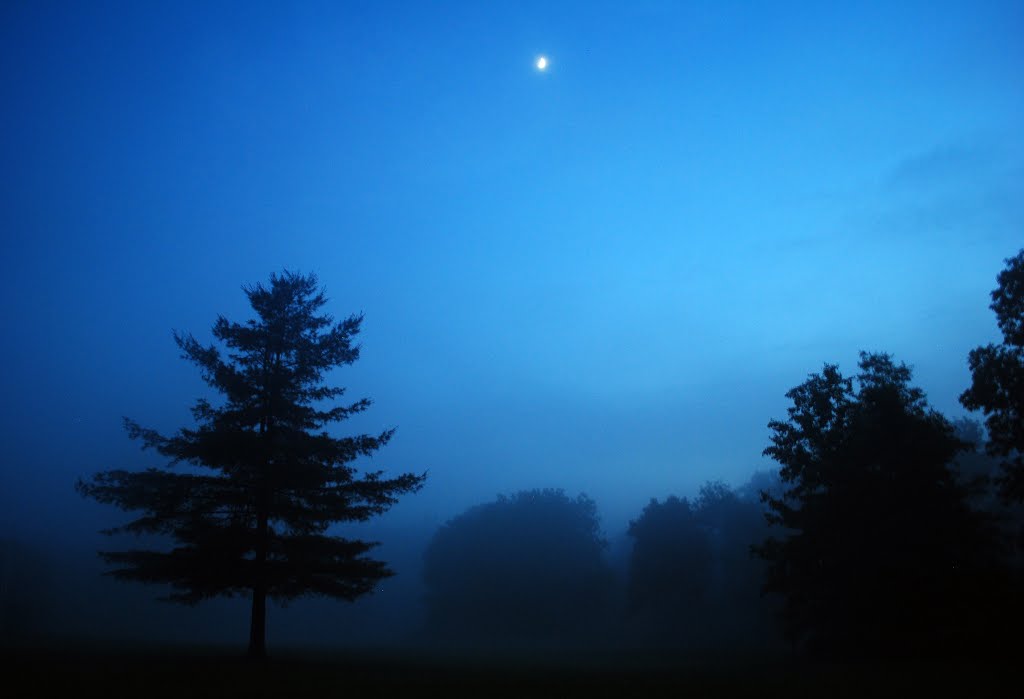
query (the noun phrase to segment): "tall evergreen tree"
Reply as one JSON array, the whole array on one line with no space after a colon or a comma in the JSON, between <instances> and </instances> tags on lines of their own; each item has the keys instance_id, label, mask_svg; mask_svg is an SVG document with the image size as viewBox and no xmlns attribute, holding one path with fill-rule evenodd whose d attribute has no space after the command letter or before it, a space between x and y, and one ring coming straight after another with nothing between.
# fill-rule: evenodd
<instances>
[{"instance_id":1,"label":"tall evergreen tree","mask_svg":"<svg viewBox=\"0 0 1024 699\"><path fill-rule=\"evenodd\" d=\"M1008 500L1024 503L1024 249L1006 261L1006 268L997 276L997 287L991 294L992 301L990 308L996 313L998 326L1003 336L1002 344L990 344L972 350L969 355L969 365L972 376L972 386L959 397L962 404L970 410L982 409L987 417L985 423L989 437L986 447L990 454L1001 459L1003 474L1000 485L1003 496Z\"/></svg>"},{"instance_id":2,"label":"tall evergreen tree","mask_svg":"<svg viewBox=\"0 0 1024 699\"><path fill-rule=\"evenodd\" d=\"M104 532L160 535L176 543L170 550L135 550L100 553L116 579L172 585L171 601L193 604L215 596L252 595L249 655L265 656L266 600L315 595L352 600L372 590L378 580L392 574L385 564L366 556L375 543L331 535L328 527L340 522L363 521L388 509L400 495L418 490L426 477L409 473L386 479L380 471L359 474L351 463L360 456L369 456L390 440L393 431L338 438L324 429L370 407L368 398L337 406L345 389L324 384L328 370L355 362L360 348L353 342L363 317L354 315L338 323L320 311L327 301L314 276L286 272L271 276L269 287L259 284L244 289L257 318L239 324L218 316L212 334L227 350L201 344L191 335L174 333L184 357L199 366L204 380L224 397L221 406L200 398L192 410L197 426L167 437L125 419L128 435L170 460L167 466L140 471L108 470L76 483L80 494L137 514L130 522Z\"/></svg>"}]
</instances>

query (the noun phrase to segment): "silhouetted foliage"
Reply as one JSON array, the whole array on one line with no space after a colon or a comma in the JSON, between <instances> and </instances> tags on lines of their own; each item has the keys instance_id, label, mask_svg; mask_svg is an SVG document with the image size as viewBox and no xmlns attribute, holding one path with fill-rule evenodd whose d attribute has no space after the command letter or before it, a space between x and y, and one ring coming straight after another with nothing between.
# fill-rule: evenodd
<instances>
[{"instance_id":1,"label":"silhouetted foliage","mask_svg":"<svg viewBox=\"0 0 1024 699\"><path fill-rule=\"evenodd\" d=\"M990 454L1000 458L1002 467L1001 492L1005 498L1024 503L1024 249L1014 257L1006 260L1006 267L997 277L998 286L991 294L992 301L990 308L995 312L1003 340L1000 345L990 344L972 350L969 355L969 365L972 376L972 386L959 397L962 404L970 410L982 410L986 416L985 422L989 437L987 449Z\"/></svg>"},{"instance_id":2,"label":"silhouetted foliage","mask_svg":"<svg viewBox=\"0 0 1024 699\"><path fill-rule=\"evenodd\" d=\"M628 533L634 541L630 564L628 591L631 610L638 614L657 641L679 640L687 637L701 620L700 612L710 583L712 554L707 534L701 527L692 506L686 498L670 496L661 502L653 498L644 509L640 517L630 523Z\"/></svg>"},{"instance_id":3,"label":"silhouetted foliage","mask_svg":"<svg viewBox=\"0 0 1024 699\"><path fill-rule=\"evenodd\" d=\"M747 481L736 489L736 494L741 500L759 503L763 502L762 493L767 492L774 496L780 496L785 488L777 469L769 470L756 470Z\"/></svg>"},{"instance_id":4,"label":"silhouetted foliage","mask_svg":"<svg viewBox=\"0 0 1024 699\"><path fill-rule=\"evenodd\" d=\"M992 618L980 597L986 584L998 585L994 548L982 516L969 509L968 490L951 467L954 458L968 446L956 437L952 424L928 405L923 391L910 385L911 369L883 354L862 353L856 385L831 364L786 394L792 402L786 421L771 420L771 445L764 452L782 465L780 475L787 487L782 497L765 494L771 521L784 528L784 536L769 538L757 551L770 562L766 589L784 596L786 632L794 643L805 642L812 651L829 654L911 655L961 651L975 638L976 627Z\"/></svg>"},{"instance_id":5,"label":"silhouetted foliage","mask_svg":"<svg viewBox=\"0 0 1024 699\"><path fill-rule=\"evenodd\" d=\"M709 594L707 598L709 617L703 636L709 641L726 642L734 646L738 644L759 645L777 642L778 634L772 617L776 604L760 594L766 563L754 554L751 548L763 541L769 530L765 515L765 507L758 498L743 496L754 489L750 482L733 491L721 482L710 482L701 487L696 503L696 517L709 538L713 554ZM777 481L777 473L754 473L751 480L771 489L773 480Z\"/></svg>"},{"instance_id":6,"label":"silhouetted foliage","mask_svg":"<svg viewBox=\"0 0 1024 699\"><path fill-rule=\"evenodd\" d=\"M703 485L695 501L671 496L662 502L651 500L638 519L630 523L629 534L634 540L629 573L629 596L632 613L641 633L653 642L707 645L726 643L763 643L767 606L759 594L764 563L751 555L751 546L764 539L766 531L763 508L758 501L744 498L722 482L712 481Z\"/></svg>"},{"instance_id":7,"label":"silhouetted foliage","mask_svg":"<svg viewBox=\"0 0 1024 699\"><path fill-rule=\"evenodd\" d=\"M955 436L964 444L964 448L954 459L955 471L961 482L968 490L972 507L990 512L1005 509L998 500L994 485L998 477L1000 469L998 460L985 452L987 443L983 427L975 420L968 418L958 418L952 422Z\"/></svg>"},{"instance_id":8,"label":"silhouetted foliage","mask_svg":"<svg viewBox=\"0 0 1024 699\"><path fill-rule=\"evenodd\" d=\"M544 489L520 492L470 509L441 526L424 553L424 577L429 629L442 637L510 642L538 642L577 639L600 626L611 586L611 575L603 556L606 543L601 536L595 503L583 494L572 500L561 490Z\"/></svg>"},{"instance_id":9,"label":"silhouetted foliage","mask_svg":"<svg viewBox=\"0 0 1024 699\"><path fill-rule=\"evenodd\" d=\"M1003 470L1000 459L992 454L988 448L984 430L977 421L967 418L961 418L953 422L957 437L971 446L956 457L955 465L959 478L969 490L971 506L991 516L993 523L1000 535L1007 573L1024 578L1024 502L1001 497L999 493Z\"/></svg>"},{"instance_id":10,"label":"silhouetted foliage","mask_svg":"<svg viewBox=\"0 0 1024 699\"><path fill-rule=\"evenodd\" d=\"M974 451L984 447L987 440L984 429L978 421L970 418L962 417L951 421L957 438L969 445L969 451Z\"/></svg>"},{"instance_id":11,"label":"silhouetted foliage","mask_svg":"<svg viewBox=\"0 0 1024 699\"><path fill-rule=\"evenodd\" d=\"M202 345L191 335L174 334L184 357L199 366L205 381L225 397L220 408L201 398L192 410L198 426L167 438L126 419L129 436L171 460L167 466L135 472L122 470L103 471L76 485L81 494L141 515L105 533L161 534L175 541L172 550L137 550L101 553L119 579L172 585L170 600L191 604L213 596L252 594L251 655L265 654L265 603L267 597L283 601L309 594L351 600L370 591L377 580L392 574L384 563L365 556L374 543L327 535L328 526L339 522L362 521L389 508L400 494L418 490L425 476L408 474L385 480L380 472L359 474L350 464L359 456L369 456L392 438L391 429L374 436L332 437L323 429L369 407L365 398L348 405L331 405L345 390L324 385L325 372L358 359L360 349L352 341L359 331L362 316L352 316L340 322L318 312L327 302L314 277L288 273L271 276L269 287L258 285L244 289L257 318L240 325L219 316L212 333L228 350Z\"/></svg>"}]
</instances>

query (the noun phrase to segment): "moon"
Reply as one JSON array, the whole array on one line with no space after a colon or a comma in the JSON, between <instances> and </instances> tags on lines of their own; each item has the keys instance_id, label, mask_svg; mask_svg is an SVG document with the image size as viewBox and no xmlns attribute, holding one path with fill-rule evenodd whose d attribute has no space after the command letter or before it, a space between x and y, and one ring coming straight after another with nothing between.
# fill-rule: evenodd
<instances>
[{"instance_id":1,"label":"moon","mask_svg":"<svg viewBox=\"0 0 1024 699\"><path fill-rule=\"evenodd\" d=\"M546 56L540 55L536 60L535 65L538 71L545 71L548 67L549 62Z\"/></svg>"}]
</instances>

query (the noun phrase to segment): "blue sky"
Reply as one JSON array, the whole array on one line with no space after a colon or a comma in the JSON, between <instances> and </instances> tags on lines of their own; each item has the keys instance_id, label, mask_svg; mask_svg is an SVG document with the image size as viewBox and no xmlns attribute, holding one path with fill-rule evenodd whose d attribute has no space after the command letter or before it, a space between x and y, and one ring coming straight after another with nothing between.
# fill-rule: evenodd
<instances>
[{"instance_id":1,"label":"blue sky","mask_svg":"<svg viewBox=\"0 0 1024 699\"><path fill-rule=\"evenodd\" d=\"M887 350L916 367L918 382L941 410L959 415L956 397L967 385L966 353L997 336L987 299L1003 260L1024 246L1024 4L984 2L940 3L32 3L6 3L0 11L0 215L4 240L2 417L8 454L1 470L5 524L55 537L64 521L91 533L92 519L114 516L72 494L74 477L110 466L150 466L121 430L121 415L169 431L189 423L188 405L206 390L171 342L172 327L207 339L215 316L248 317L241 288L285 267L319 274L338 316L364 311L363 358L337 379L377 402L351 429L400 428L377 467L431 470L427 490L399 506L394 517L431 525L499 492L550 485L592 494L611 528L621 528L650 497L690 493L707 477L738 484L764 462L768 419L785 414L784 392L830 360L853 373L858 349ZM547 73L532 66L540 53L551 58Z\"/></svg>"}]
</instances>

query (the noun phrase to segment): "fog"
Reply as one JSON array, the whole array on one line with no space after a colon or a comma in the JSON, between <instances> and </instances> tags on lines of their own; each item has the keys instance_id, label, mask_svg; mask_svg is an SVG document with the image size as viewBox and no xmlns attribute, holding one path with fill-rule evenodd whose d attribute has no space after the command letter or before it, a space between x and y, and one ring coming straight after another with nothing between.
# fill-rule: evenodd
<instances>
[{"instance_id":1,"label":"fog","mask_svg":"<svg viewBox=\"0 0 1024 699\"><path fill-rule=\"evenodd\" d=\"M766 456L770 419L786 419L788 391L829 362L855 375L860 350L886 352L911 366L931 405L951 420L968 414L957 398L970 386L969 350L1001 339L989 302L997 274L1024 242L1024 87L1024 14L1017 3L915 3L839 8L800 3L752 8L746 3L454 3L146 4L116 3L7 3L0 11L0 227L3 236L0 508L5 604L21 610L9 629L20 638L243 644L250 624L247 599L214 599L190 608L153 601L162 589L103 578L96 552L132 542L100 535L126 515L75 493L75 480L109 468L138 470L167 462L126 437L123 416L168 434L192 425L192 403L215 395L173 342L172 330L189 332L206 345L218 314L241 323L253 316L242 288L287 269L317 275L335 319L363 313L359 360L330 374L350 398L371 397L372 408L330 429L337 436L397 428L390 443L357 468L428 474L425 486L376 519L331 530L382 543L374 554L397 573L357 601L301 600L268 610L268 646L385 647L431 643L423 556L439 528L471 509L523 491L555 489L593 499L615 594L624 606L633 541L627 532L653 498L694 498L708 481L737 489L779 465ZM611 625L600 633L610 640L630 635ZM533 68L539 54L551 57L546 73Z\"/></svg>"}]
</instances>

